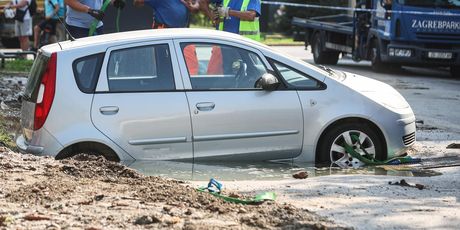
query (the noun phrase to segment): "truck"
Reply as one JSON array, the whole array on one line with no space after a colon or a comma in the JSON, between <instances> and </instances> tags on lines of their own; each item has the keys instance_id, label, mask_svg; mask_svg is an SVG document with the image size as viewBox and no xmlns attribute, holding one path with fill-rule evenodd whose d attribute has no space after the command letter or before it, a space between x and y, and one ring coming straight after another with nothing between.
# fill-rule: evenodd
<instances>
[{"instance_id":1,"label":"truck","mask_svg":"<svg viewBox=\"0 0 460 230\"><path fill-rule=\"evenodd\" d=\"M356 2L351 13L304 18L294 17L291 22L294 27L294 41L304 41L306 47L310 44L315 64L336 65L340 54L350 55L354 61L369 60L374 71L381 72L389 69L403 66L448 67L452 77L460 78L460 0L362 0Z\"/></svg>"}]
</instances>

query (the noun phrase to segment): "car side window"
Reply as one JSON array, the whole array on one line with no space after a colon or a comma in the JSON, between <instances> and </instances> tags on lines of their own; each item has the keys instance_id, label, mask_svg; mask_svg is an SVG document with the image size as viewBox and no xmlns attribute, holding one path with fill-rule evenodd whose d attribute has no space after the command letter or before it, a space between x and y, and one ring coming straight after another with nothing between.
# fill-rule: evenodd
<instances>
[{"instance_id":1,"label":"car side window","mask_svg":"<svg viewBox=\"0 0 460 230\"><path fill-rule=\"evenodd\" d=\"M110 92L163 91L175 89L174 77L169 50L169 46L165 43L160 45L144 46L124 49L112 51L109 59L107 71L108 83Z\"/></svg>"},{"instance_id":2,"label":"car side window","mask_svg":"<svg viewBox=\"0 0 460 230\"><path fill-rule=\"evenodd\" d=\"M260 57L256 54L247 50L231 46L219 44L201 43L182 43L181 46L191 83L192 89L201 90L253 89L255 89L255 83L263 74L268 72Z\"/></svg>"},{"instance_id":3,"label":"car side window","mask_svg":"<svg viewBox=\"0 0 460 230\"><path fill-rule=\"evenodd\" d=\"M104 56L104 53L97 54L91 55L76 59L72 64L74 76L78 86L81 91L85 93L92 93L94 92L100 71Z\"/></svg>"},{"instance_id":4,"label":"car side window","mask_svg":"<svg viewBox=\"0 0 460 230\"><path fill-rule=\"evenodd\" d=\"M303 73L277 61L271 60L274 66L277 70L278 72L288 85L297 88L317 89L321 87L321 84L316 80Z\"/></svg>"}]
</instances>

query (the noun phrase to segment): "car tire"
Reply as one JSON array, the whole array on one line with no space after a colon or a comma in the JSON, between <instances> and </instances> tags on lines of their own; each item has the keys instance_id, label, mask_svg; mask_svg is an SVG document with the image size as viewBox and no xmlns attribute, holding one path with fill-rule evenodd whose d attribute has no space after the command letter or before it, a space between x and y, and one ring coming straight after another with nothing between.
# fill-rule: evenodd
<instances>
[{"instance_id":1,"label":"car tire","mask_svg":"<svg viewBox=\"0 0 460 230\"><path fill-rule=\"evenodd\" d=\"M385 160L387 156L385 152L384 142L377 131L364 123L344 123L331 128L333 129L328 129L321 139L316 155L316 164L330 164L333 162L339 162L346 164L350 163L350 165L355 163L355 159L350 156L345 152L344 147L346 142L345 138L351 138L347 140L352 142L353 148L362 155L366 153L359 148L360 145L371 155L379 160ZM358 137L359 141L352 140L352 135Z\"/></svg>"},{"instance_id":2,"label":"car tire","mask_svg":"<svg viewBox=\"0 0 460 230\"><path fill-rule=\"evenodd\" d=\"M460 79L460 66L451 66L450 69L450 73L452 78L459 79Z\"/></svg>"},{"instance_id":3,"label":"car tire","mask_svg":"<svg viewBox=\"0 0 460 230\"><path fill-rule=\"evenodd\" d=\"M334 51L324 51L324 49L322 41L322 37L320 33L316 33L314 36L312 43L311 41L312 50L314 61L317 64L326 64L333 65L337 64L340 52Z\"/></svg>"},{"instance_id":4,"label":"car tire","mask_svg":"<svg viewBox=\"0 0 460 230\"><path fill-rule=\"evenodd\" d=\"M102 156L107 160L112 161L119 162L120 160L116 153L108 147L107 146L96 143L85 143L83 144L78 144L68 147L63 150L57 155L55 159L58 160L69 158L73 157L79 154L86 154L91 155Z\"/></svg>"},{"instance_id":5,"label":"car tire","mask_svg":"<svg viewBox=\"0 0 460 230\"><path fill-rule=\"evenodd\" d=\"M383 62L381 60L381 56L380 47L379 43L377 39L374 39L371 44L370 54L370 58L372 66L372 69L376 72L383 72L385 69Z\"/></svg>"}]
</instances>

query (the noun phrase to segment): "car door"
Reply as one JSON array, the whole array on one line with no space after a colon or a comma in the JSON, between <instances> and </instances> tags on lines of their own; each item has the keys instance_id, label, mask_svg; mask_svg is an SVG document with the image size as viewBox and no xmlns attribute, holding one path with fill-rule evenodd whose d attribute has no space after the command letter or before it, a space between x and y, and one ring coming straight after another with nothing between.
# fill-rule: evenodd
<instances>
[{"instance_id":1,"label":"car door","mask_svg":"<svg viewBox=\"0 0 460 230\"><path fill-rule=\"evenodd\" d=\"M203 158L229 157L230 160L257 160L290 158L298 155L301 151L303 132L303 122L301 106L296 92L283 90L266 91L255 87L255 82L264 74L269 72L268 65L258 50L231 42L207 40L179 40L175 43L178 54L192 121L194 156L195 160Z\"/></svg>"},{"instance_id":2,"label":"car door","mask_svg":"<svg viewBox=\"0 0 460 230\"><path fill-rule=\"evenodd\" d=\"M96 128L135 158L143 160L159 160L192 158L191 124L187 100L179 74L176 58L175 52L171 52L172 43L169 39L161 41L113 47L107 50L92 106L91 118Z\"/></svg>"}]
</instances>

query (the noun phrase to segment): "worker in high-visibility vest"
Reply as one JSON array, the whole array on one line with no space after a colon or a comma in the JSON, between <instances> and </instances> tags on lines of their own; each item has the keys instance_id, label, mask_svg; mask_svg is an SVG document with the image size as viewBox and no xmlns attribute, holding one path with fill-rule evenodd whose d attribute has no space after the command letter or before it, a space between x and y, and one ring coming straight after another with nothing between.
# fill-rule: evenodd
<instances>
[{"instance_id":1,"label":"worker in high-visibility vest","mask_svg":"<svg viewBox=\"0 0 460 230\"><path fill-rule=\"evenodd\" d=\"M257 41L260 41L259 18L261 9L261 5L260 0L210 0L218 4L222 3L223 4L216 9L218 13L220 18L218 28L220 30L239 34Z\"/></svg>"},{"instance_id":2,"label":"worker in high-visibility vest","mask_svg":"<svg viewBox=\"0 0 460 230\"><path fill-rule=\"evenodd\" d=\"M260 0L201 0L197 1L189 0L180 0L187 5L192 5L192 2L199 2L199 9L210 18L213 19L218 30L239 34L260 42L259 18L261 14L261 4ZM216 9L214 12L209 8L209 4L214 4Z\"/></svg>"}]
</instances>

